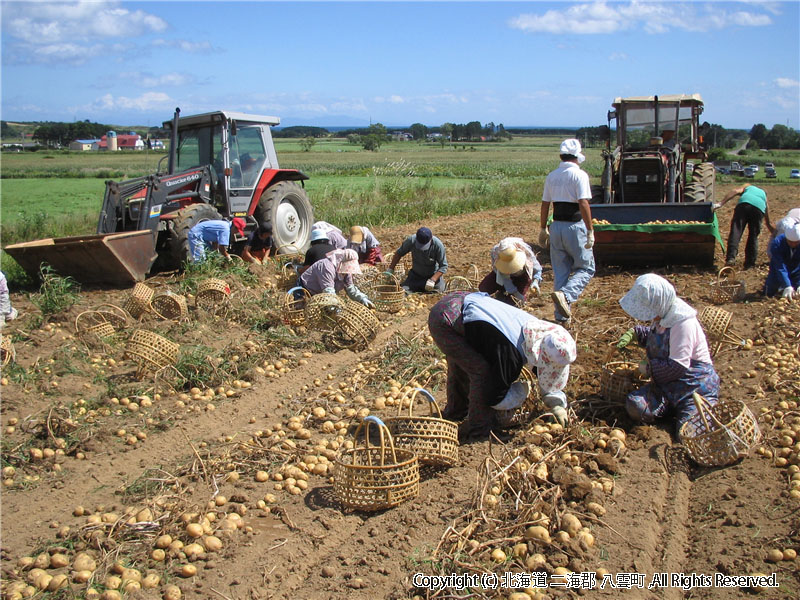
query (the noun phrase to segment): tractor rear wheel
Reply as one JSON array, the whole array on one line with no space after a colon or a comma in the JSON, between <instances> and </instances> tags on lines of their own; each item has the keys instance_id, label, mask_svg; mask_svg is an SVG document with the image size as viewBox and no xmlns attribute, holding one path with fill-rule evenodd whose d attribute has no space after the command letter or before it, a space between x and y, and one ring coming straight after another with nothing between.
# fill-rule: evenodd
<instances>
[{"instance_id":1,"label":"tractor rear wheel","mask_svg":"<svg viewBox=\"0 0 800 600\"><path fill-rule=\"evenodd\" d=\"M694 181L685 185L684 202L690 203L701 202L706 202L706 188L702 183Z\"/></svg>"},{"instance_id":2,"label":"tractor rear wheel","mask_svg":"<svg viewBox=\"0 0 800 600\"><path fill-rule=\"evenodd\" d=\"M296 183L289 181L283 181L269 187L261 194L255 213L255 218L259 223L264 222L271 224L273 229L273 240L278 250L286 246L293 246L299 251L303 251L309 244L310 233L313 222L313 212L311 204L304 189Z\"/></svg>"},{"instance_id":3,"label":"tractor rear wheel","mask_svg":"<svg viewBox=\"0 0 800 600\"><path fill-rule=\"evenodd\" d=\"M693 182L702 186L705 189L704 200L701 201L714 202L714 198L716 173L713 163L705 162L696 166L693 172Z\"/></svg>"},{"instance_id":4,"label":"tractor rear wheel","mask_svg":"<svg viewBox=\"0 0 800 600\"><path fill-rule=\"evenodd\" d=\"M223 218L213 206L203 203L196 203L188 206L178 211L173 221L173 234L170 241L168 262L170 267L174 269L180 268L191 256L188 239L189 230L200 222L211 220L219 220Z\"/></svg>"}]
</instances>

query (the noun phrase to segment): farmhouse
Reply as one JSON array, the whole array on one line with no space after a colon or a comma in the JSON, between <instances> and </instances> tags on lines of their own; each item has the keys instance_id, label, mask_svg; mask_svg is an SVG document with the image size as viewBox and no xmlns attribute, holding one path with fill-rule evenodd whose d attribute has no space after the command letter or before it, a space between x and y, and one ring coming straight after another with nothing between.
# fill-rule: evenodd
<instances>
[{"instance_id":1,"label":"farmhouse","mask_svg":"<svg viewBox=\"0 0 800 600\"><path fill-rule=\"evenodd\" d=\"M69 143L69 150L76 151L86 151L97 150L99 144L101 140L97 139L85 139L81 140L75 140Z\"/></svg>"},{"instance_id":2,"label":"farmhouse","mask_svg":"<svg viewBox=\"0 0 800 600\"><path fill-rule=\"evenodd\" d=\"M98 145L98 149L102 151L110 150L112 151L116 149L121 150L143 150L145 145L140 135L132 133L130 134L122 134L118 135L114 132L110 132L102 137ZM113 139L109 147L109 138ZM116 143L113 142L115 138Z\"/></svg>"}]
</instances>

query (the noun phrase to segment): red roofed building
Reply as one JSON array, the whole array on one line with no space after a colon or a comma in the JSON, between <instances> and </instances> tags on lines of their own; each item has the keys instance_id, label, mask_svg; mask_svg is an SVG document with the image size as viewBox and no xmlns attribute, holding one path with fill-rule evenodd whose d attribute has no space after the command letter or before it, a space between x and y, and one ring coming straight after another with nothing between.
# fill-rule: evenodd
<instances>
[{"instance_id":1,"label":"red roofed building","mask_svg":"<svg viewBox=\"0 0 800 600\"><path fill-rule=\"evenodd\" d=\"M113 133L111 137L116 137L116 149L121 150L144 150L145 145L139 134L122 134L114 136ZM109 149L108 144L108 135L102 136L98 146L100 151L105 151Z\"/></svg>"}]
</instances>

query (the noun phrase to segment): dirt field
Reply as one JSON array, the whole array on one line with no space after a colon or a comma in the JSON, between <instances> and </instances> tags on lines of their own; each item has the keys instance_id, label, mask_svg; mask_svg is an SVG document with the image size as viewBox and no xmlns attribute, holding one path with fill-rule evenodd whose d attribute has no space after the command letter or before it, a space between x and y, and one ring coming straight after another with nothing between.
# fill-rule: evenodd
<instances>
[{"instance_id":1,"label":"dirt field","mask_svg":"<svg viewBox=\"0 0 800 600\"><path fill-rule=\"evenodd\" d=\"M4 368L2 386L2 569L5 598L27 597L38 586L52 588L42 598L119 598L170 598L192 598L236 600L278 598L329 599L514 597L519 598L623 597L630 598L800 598L800 496L798 460L800 304L764 298L758 293L766 274L766 234L762 234L759 265L739 274L747 289L745 301L721 306L734 313L730 329L751 345L723 345L714 360L723 381L722 400L744 400L758 417L764 439L746 459L724 469L701 468L690 461L669 425L633 426L620 406L599 397L602 366L610 360L637 359L639 350L609 357L609 345L632 324L616 302L641 272L601 269L572 312L579 353L567 391L577 418L566 431L534 420L514 430L509 444L475 443L460 447L458 464L450 468L422 468L419 496L394 508L372 513L343 510L334 492L330 466L365 411L385 417L396 414L396 403L412 385L427 386L444 406L444 371L426 329L427 309L436 298L408 301L400 314L379 313L381 327L366 351L326 351L316 332L265 329L277 320L279 293L254 331L251 311L263 288L235 286L229 313L216 316L190 306L188 322L172 323L145 315L142 325L188 347L210 346L217 354L197 363L210 390L170 389L171 377L135 379L135 364L123 358L124 338L88 346L74 335L75 317L104 303L124 304L127 290L83 290L78 304L38 326L36 310L26 298L11 295L24 316L4 330L15 339L16 365ZM452 273L467 274L472 263L487 271L490 245L509 234L535 239L539 204L428 222L447 247ZM708 305L716 272L691 267L658 270L675 284L679 294L699 310ZM453 572L480 575L478 584L430 591L414 583L414 574L443 575ZM776 573L777 588L722 587L712 577ZM767 186L773 218L800 204L795 187ZM540 318L552 318L552 272L544 259L544 297L529 308ZM494 591L486 574L533 573L553 586L535 591L533 582L502 580ZM391 251L416 225L374 232ZM148 282L159 290L179 290L176 278L158 277ZM733 202L718 214L726 238ZM95 565L75 567L75 557L89 553ZM545 526L549 543L526 527ZM647 589L660 572L668 579ZM769 561L769 550L780 550L777 562ZM587 588L595 573L598 587Z\"/></svg>"}]
</instances>

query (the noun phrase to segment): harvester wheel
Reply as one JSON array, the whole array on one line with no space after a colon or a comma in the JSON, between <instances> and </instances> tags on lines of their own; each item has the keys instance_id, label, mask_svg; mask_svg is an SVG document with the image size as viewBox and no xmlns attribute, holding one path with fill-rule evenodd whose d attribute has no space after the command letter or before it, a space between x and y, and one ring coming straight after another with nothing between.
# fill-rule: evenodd
<instances>
[{"instance_id":1,"label":"harvester wheel","mask_svg":"<svg viewBox=\"0 0 800 600\"><path fill-rule=\"evenodd\" d=\"M189 230L195 225L201 222L211 220L219 220L223 218L213 206L203 203L190 205L178 211L173 221L173 235L171 240L169 261L172 268L179 268L190 256L188 237Z\"/></svg>"},{"instance_id":2,"label":"harvester wheel","mask_svg":"<svg viewBox=\"0 0 800 600\"><path fill-rule=\"evenodd\" d=\"M312 206L304 189L296 183L289 181L284 181L268 187L261 195L255 214L256 221L270 223L273 228L273 239L276 247L291 245L302 250L308 245L313 218Z\"/></svg>"}]
</instances>

